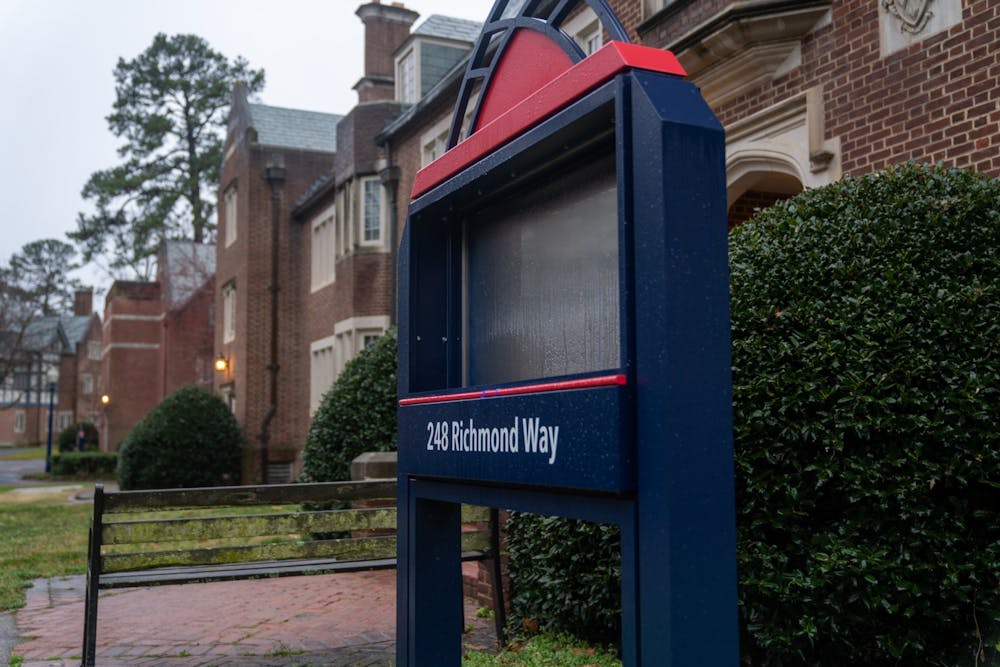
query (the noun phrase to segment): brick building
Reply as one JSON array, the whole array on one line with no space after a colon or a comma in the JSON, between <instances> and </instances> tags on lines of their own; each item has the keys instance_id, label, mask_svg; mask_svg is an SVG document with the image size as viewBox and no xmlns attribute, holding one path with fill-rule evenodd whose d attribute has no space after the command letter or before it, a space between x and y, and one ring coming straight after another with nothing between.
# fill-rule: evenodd
<instances>
[{"instance_id":1,"label":"brick building","mask_svg":"<svg viewBox=\"0 0 1000 667\"><path fill-rule=\"evenodd\" d=\"M215 246L182 241L167 241L157 251L157 281L115 281L105 298L100 379L100 395L107 397L107 403L100 407L99 429L102 449L113 451L137 422L167 395L182 386L194 384L211 388L214 357L214 295Z\"/></svg>"},{"instance_id":2,"label":"brick building","mask_svg":"<svg viewBox=\"0 0 1000 667\"><path fill-rule=\"evenodd\" d=\"M220 224L216 297L221 309L215 342L219 355L227 359L226 370L216 374L216 387L231 406L248 440L243 479L278 482L297 475L312 414L346 362L393 324L394 294L396 181L393 169L387 169L374 137L402 113L406 105L397 98L394 53L405 45L414 53L414 72L424 91L468 52L473 34L459 22L449 22L456 34L434 27L431 45L421 52L422 42L413 40L410 28L419 15L400 5L362 4L356 12L365 27L365 69L355 87L359 104L342 116L248 103L244 89L237 87L233 96L219 198ZM436 26L444 19L424 22Z\"/></svg>"},{"instance_id":3,"label":"brick building","mask_svg":"<svg viewBox=\"0 0 1000 667\"><path fill-rule=\"evenodd\" d=\"M96 423L98 415L98 396L101 320L92 310L92 291L77 291L74 296L73 315L41 317L29 322L13 348L3 350L2 354L13 362L0 387L0 445L35 445L47 442L50 393L51 386L53 439L63 429L81 420Z\"/></svg>"},{"instance_id":4,"label":"brick building","mask_svg":"<svg viewBox=\"0 0 1000 667\"><path fill-rule=\"evenodd\" d=\"M215 295L228 320L216 331L216 350L230 361L228 370L216 376L216 387L228 398L256 453L248 465L249 479L263 479L263 445L278 477L295 473L295 455L304 441L312 411L347 359L394 320L395 254L416 172L442 154L469 50L480 30L477 23L433 15L410 31L417 15L401 6L371 2L356 10L365 27L365 72L355 87L360 103L344 117L249 104L241 90L235 91L220 194L219 273ZM726 127L729 224L742 222L757 209L800 191L909 160L969 167L992 176L1000 175L1000 92L1000 7L983 0L747 0L609 0L634 42L673 51ZM609 37L590 8L580 7L561 25L586 55L603 46ZM276 357L270 357L272 248L277 247ZM537 3L539 16L558 4L550 0ZM272 401L270 368L277 368ZM522 5L512 0L508 12Z\"/></svg>"},{"instance_id":5,"label":"brick building","mask_svg":"<svg viewBox=\"0 0 1000 667\"><path fill-rule=\"evenodd\" d=\"M987 0L754 0L736 3L729 0L609 0L634 42L673 51L726 127L730 224L737 224L760 208L801 190L834 182L847 174L862 174L910 160L971 168L991 176L1000 175L1000 86L1000 6ZM453 71L380 136L389 164L399 169L400 194L396 214L400 226L405 218L408 187L417 169L439 155L463 71ZM564 28L586 52L607 38L593 33L596 17L587 9L566 22ZM554 4L542 2L539 13Z\"/></svg>"}]
</instances>

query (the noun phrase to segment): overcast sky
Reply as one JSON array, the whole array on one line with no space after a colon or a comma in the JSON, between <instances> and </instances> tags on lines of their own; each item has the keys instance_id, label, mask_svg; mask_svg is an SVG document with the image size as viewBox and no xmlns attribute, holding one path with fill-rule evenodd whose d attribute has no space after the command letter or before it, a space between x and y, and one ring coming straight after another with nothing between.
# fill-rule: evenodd
<instances>
[{"instance_id":1,"label":"overcast sky","mask_svg":"<svg viewBox=\"0 0 1000 667\"><path fill-rule=\"evenodd\" d=\"M244 56L253 68L265 68L266 84L260 98L265 104L344 114L356 103L356 93L350 88L362 75L363 26L354 13L361 1L343 0L0 0L0 201L3 213L0 262L6 263L12 253L32 240L64 237L75 225L76 214L86 207L79 191L93 172L116 165L118 140L109 131L104 117L110 113L114 97L113 69L120 57L130 60L150 45L156 32L198 34L226 57ZM494 0L406 0L404 5L422 14L417 24L432 13L484 21ZM88 282L108 282L91 271L81 276Z\"/></svg>"}]
</instances>

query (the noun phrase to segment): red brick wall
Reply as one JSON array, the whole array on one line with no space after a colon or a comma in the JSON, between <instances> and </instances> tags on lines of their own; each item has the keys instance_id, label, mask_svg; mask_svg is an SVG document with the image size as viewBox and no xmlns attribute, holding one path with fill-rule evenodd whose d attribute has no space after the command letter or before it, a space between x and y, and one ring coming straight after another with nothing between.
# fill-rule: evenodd
<instances>
[{"instance_id":1,"label":"red brick wall","mask_svg":"<svg viewBox=\"0 0 1000 667\"><path fill-rule=\"evenodd\" d=\"M139 283L115 282L106 298L104 316L102 369L103 391L109 395L111 401L103 409L101 436L101 448L114 452L135 423L162 399L161 329L162 325L159 282Z\"/></svg>"},{"instance_id":2,"label":"red brick wall","mask_svg":"<svg viewBox=\"0 0 1000 667\"><path fill-rule=\"evenodd\" d=\"M190 384L211 387L213 382L214 344L214 326L213 317L215 282L213 277L178 308L164 313L161 342L163 357L163 384L162 393L164 397L183 386Z\"/></svg>"},{"instance_id":3,"label":"red brick wall","mask_svg":"<svg viewBox=\"0 0 1000 667\"><path fill-rule=\"evenodd\" d=\"M880 57L879 3L868 0L833 0L830 24L802 41L802 65L762 87L726 103L716 111L725 125L822 83L827 137L841 137L843 173L862 174L910 160L971 168L991 176L1000 175L1000 86L1000 5L990 0L964 0L963 22L884 58ZM664 23L645 35L646 43L656 46L669 43L703 20L708 9L717 10L718 1L685 4Z\"/></svg>"},{"instance_id":4,"label":"red brick wall","mask_svg":"<svg viewBox=\"0 0 1000 667\"><path fill-rule=\"evenodd\" d=\"M94 317L86 334L81 342L77 345L75 357L76 369L75 394L75 404L74 408L76 421L88 421L94 414L99 415L101 409L99 399L102 385L101 374L101 359L94 360L90 359L88 351L90 342L96 342L103 351L103 334L101 322L98 318ZM89 374L93 380L92 388L90 394L84 393L83 380L83 374Z\"/></svg>"},{"instance_id":5,"label":"red brick wall","mask_svg":"<svg viewBox=\"0 0 1000 667\"><path fill-rule=\"evenodd\" d=\"M730 230L751 218L757 210L769 207L782 200L787 198L791 195L751 190L745 193L729 207L728 216L728 226Z\"/></svg>"}]
</instances>

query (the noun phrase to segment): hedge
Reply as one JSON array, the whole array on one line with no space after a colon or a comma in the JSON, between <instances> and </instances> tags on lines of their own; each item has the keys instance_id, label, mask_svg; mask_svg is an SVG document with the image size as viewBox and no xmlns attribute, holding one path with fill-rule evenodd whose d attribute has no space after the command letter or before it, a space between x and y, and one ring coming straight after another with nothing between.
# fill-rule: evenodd
<instances>
[{"instance_id":1,"label":"hedge","mask_svg":"<svg viewBox=\"0 0 1000 667\"><path fill-rule=\"evenodd\" d=\"M66 451L52 457L52 474L56 476L84 479L114 479L116 475L118 454L114 452L88 451L80 452Z\"/></svg>"},{"instance_id":2,"label":"hedge","mask_svg":"<svg viewBox=\"0 0 1000 667\"><path fill-rule=\"evenodd\" d=\"M805 192L760 213L730 235L731 298L741 652L745 663L755 665L957 665L1000 660L1000 381L1000 182L964 171L910 164ZM574 583L596 565L616 578L605 554L618 548L613 530L585 553L542 517L528 517L541 527L510 532L515 616L530 616L565 627L558 604L565 599L581 628L600 621L604 608L614 608L617 582L586 600L574 594ZM537 548L563 564L557 574L522 556Z\"/></svg>"},{"instance_id":3,"label":"hedge","mask_svg":"<svg viewBox=\"0 0 1000 667\"><path fill-rule=\"evenodd\" d=\"M1000 624L1000 396L1000 183L969 172L909 164L806 192L762 212L730 236L732 328L741 613L746 629L744 653L762 662L887 665L907 664L954 665L995 652Z\"/></svg>"},{"instance_id":4,"label":"hedge","mask_svg":"<svg viewBox=\"0 0 1000 667\"><path fill-rule=\"evenodd\" d=\"M200 387L186 386L172 393L143 417L124 439L119 452L118 479L121 489L150 489L231 485L239 483L243 446L243 439L234 416L219 397Z\"/></svg>"}]
</instances>

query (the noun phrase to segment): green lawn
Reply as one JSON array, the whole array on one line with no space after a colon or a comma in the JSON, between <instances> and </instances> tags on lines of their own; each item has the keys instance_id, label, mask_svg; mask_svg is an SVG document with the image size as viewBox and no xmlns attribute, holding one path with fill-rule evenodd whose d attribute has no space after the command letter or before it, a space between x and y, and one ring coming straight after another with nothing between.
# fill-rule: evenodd
<instances>
[{"instance_id":1,"label":"green lawn","mask_svg":"<svg viewBox=\"0 0 1000 667\"><path fill-rule=\"evenodd\" d=\"M5 460L12 461L41 460L45 458L46 448L41 446L14 452L5 452L0 448L0 459Z\"/></svg>"},{"instance_id":2,"label":"green lawn","mask_svg":"<svg viewBox=\"0 0 1000 667\"><path fill-rule=\"evenodd\" d=\"M68 504L66 492L56 493L27 494L15 491L0 492L0 566L0 610L13 610L24 605L24 589L30 586L32 579L85 572L87 534L91 507L88 503Z\"/></svg>"}]
</instances>

